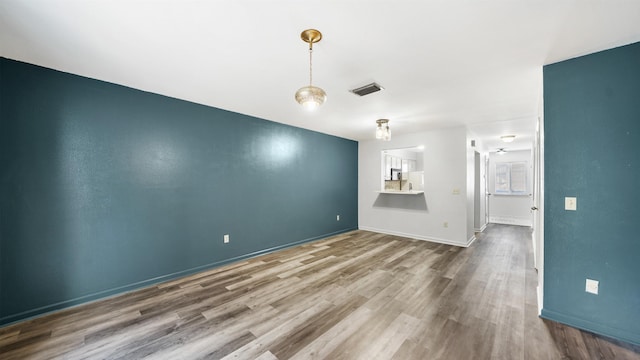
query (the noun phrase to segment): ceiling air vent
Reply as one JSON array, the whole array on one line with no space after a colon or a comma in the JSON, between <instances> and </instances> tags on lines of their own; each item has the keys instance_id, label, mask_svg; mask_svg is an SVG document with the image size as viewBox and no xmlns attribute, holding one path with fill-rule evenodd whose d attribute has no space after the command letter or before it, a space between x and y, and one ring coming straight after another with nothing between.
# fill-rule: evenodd
<instances>
[{"instance_id":1,"label":"ceiling air vent","mask_svg":"<svg viewBox=\"0 0 640 360\"><path fill-rule=\"evenodd\" d=\"M350 92L360 96L364 96L385 89L378 84L374 82L358 88L350 90Z\"/></svg>"}]
</instances>

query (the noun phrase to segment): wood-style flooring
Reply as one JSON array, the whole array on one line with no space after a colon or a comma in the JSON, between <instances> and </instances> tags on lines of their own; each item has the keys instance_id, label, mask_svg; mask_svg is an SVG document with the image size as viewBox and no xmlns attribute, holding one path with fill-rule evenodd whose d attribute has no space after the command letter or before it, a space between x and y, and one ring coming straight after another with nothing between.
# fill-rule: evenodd
<instances>
[{"instance_id":1,"label":"wood-style flooring","mask_svg":"<svg viewBox=\"0 0 640 360\"><path fill-rule=\"evenodd\" d=\"M532 266L530 230L526 227L490 225L468 249L364 231L355 231L222 267L151 287L0 328L0 359L17 359L361 359L640 359L640 347L618 342L538 318L535 293L536 273Z\"/></svg>"}]
</instances>

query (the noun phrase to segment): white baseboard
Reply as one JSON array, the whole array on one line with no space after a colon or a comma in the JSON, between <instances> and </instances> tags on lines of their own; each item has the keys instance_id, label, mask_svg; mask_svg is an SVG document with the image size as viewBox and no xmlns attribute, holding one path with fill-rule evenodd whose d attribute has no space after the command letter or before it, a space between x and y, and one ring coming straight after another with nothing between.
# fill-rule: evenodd
<instances>
[{"instance_id":1,"label":"white baseboard","mask_svg":"<svg viewBox=\"0 0 640 360\"><path fill-rule=\"evenodd\" d=\"M525 218L505 216L491 216L490 218L490 222L493 223L511 225L527 226L531 227L532 225L532 219L530 218Z\"/></svg>"},{"instance_id":2,"label":"white baseboard","mask_svg":"<svg viewBox=\"0 0 640 360\"><path fill-rule=\"evenodd\" d=\"M467 241L467 245L464 247L468 247L476 240L476 236L474 235L469 239Z\"/></svg>"},{"instance_id":3,"label":"white baseboard","mask_svg":"<svg viewBox=\"0 0 640 360\"><path fill-rule=\"evenodd\" d=\"M384 229L375 228L363 226L359 226L359 229L369 231L391 235L399 236L404 237L432 242L445 244L448 245L452 245L462 247L466 247L470 246L473 241L475 241L475 236L473 236L465 243L452 240L433 237L427 237L420 235L406 233Z\"/></svg>"},{"instance_id":4,"label":"white baseboard","mask_svg":"<svg viewBox=\"0 0 640 360\"><path fill-rule=\"evenodd\" d=\"M474 231L477 232L482 232L486 229L487 225L488 224L484 224L481 228L477 229L479 228L475 228Z\"/></svg>"}]
</instances>

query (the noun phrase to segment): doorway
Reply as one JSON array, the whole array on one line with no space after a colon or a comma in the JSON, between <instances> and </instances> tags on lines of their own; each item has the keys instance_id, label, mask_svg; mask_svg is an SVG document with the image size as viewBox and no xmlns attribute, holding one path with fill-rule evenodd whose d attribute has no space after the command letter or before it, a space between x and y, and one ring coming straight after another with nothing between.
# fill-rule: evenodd
<instances>
[{"instance_id":1,"label":"doorway","mask_svg":"<svg viewBox=\"0 0 640 360\"><path fill-rule=\"evenodd\" d=\"M481 214L482 205L481 196L482 183L481 164L481 156L479 152L475 151L474 154L474 230L477 232L482 232L484 224L482 222L483 214Z\"/></svg>"}]
</instances>

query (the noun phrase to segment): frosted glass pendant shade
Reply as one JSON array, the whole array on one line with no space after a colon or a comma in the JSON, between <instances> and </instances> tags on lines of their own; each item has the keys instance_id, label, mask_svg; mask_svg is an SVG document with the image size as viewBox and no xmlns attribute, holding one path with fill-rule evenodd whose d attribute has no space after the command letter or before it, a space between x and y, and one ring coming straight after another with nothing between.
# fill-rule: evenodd
<instances>
[{"instance_id":1,"label":"frosted glass pendant shade","mask_svg":"<svg viewBox=\"0 0 640 360\"><path fill-rule=\"evenodd\" d=\"M384 130L384 132L382 140L385 141L390 141L391 137L391 132L389 127L388 124Z\"/></svg>"},{"instance_id":2,"label":"frosted glass pendant shade","mask_svg":"<svg viewBox=\"0 0 640 360\"><path fill-rule=\"evenodd\" d=\"M385 141L390 141L391 137L391 133L389 125L389 120L387 119L380 119L376 121L377 125L376 130L376 139L379 139Z\"/></svg>"},{"instance_id":3,"label":"frosted glass pendant shade","mask_svg":"<svg viewBox=\"0 0 640 360\"><path fill-rule=\"evenodd\" d=\"M376 139L382 139L383 137L383 130L381 126L379 124L376 129Z\"/></svg>"},{"instance_id":4,"label":"frosted glass pendant shade","mask_svg":"<svg viewBox=\"0 0 640 360\"><path fill-rule=\"evenodd\" d=\"M325 102L327 98L327 96L324 90L320 88L315 86L310 85L301 88L296 92L295 97L296 101L303 106L306 110L313 111Z\"/></svg>"}]
</instances>

